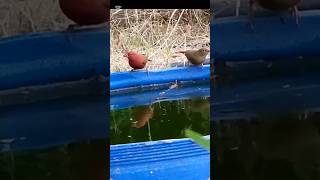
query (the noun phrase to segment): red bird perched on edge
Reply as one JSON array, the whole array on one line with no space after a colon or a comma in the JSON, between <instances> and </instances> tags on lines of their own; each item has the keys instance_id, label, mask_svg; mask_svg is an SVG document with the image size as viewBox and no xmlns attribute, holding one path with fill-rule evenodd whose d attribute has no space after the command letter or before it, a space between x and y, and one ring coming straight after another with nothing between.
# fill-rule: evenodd
<instances>
[{"instance_id":1,"label":"red bird perched on edge","mask_svg":"<svg viewBox=\"0 0 320 180\"><path fill-rule=\"evenodd\" d=\"M152 61L147 58L147 57L143 55L133 51L130 51L128 52L123 56L128 58L130 67L134 68L133 69L133 70L142 69L146 66L147 62L150 61Z\"/></svg>"}]
</instances>

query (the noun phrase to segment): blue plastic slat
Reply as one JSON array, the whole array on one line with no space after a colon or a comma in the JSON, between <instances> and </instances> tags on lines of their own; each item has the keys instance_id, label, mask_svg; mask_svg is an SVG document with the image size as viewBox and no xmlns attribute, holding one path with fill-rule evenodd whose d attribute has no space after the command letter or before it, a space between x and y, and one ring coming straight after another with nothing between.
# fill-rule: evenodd
<instances>
[{"instance_id":1,"label":"blue plastic slat","mask_svg":"<svg viewBox=\"0 0 320 180\"><path fill-rule=\"evenodd\" d=\"M110 169L111 179L117 180L118 179L124 180L129 179L149 180L150 179L192 179L207 180L210 175L210 152L204 149L189 139L178 139L173 140L168 140L156 141L118 145L112 145L110 149Z\"/></svg>"}]
</instances>

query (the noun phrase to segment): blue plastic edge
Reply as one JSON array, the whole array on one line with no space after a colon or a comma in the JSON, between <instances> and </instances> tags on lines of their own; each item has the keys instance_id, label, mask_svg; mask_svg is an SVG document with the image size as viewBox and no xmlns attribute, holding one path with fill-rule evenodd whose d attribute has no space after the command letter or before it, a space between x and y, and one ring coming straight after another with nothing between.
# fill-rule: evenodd
<instances>
[{"instance_id":1,"label":"blue plastic edge","mask_svg":"<svg viewBox=\"0 0 320 180\"><path fill-rule=\"evenodd\" d=\"M105 139L109 137L109 128L108 114L105 110L105 99L98 96L76 99L62 99L46 101L38 103L31 103L27 105L16 105L1 108L0 113L2 114L2 118L0 122L0 151L13 151L46 148L68 143L69 143L91 139ZM8 141L12 141L12 143L4 143Z\"/></svg>"},{"instance_id":2,"label":"blue plastic edge","mask_svg":"<svg viewBox=\"0 0 320 180\"><path fill-rule=\"evenodd\" d=\"M309 57L320 56L320 10L309 10L307 11L300 11L300 17L301 17L299 26L296 25L293 18L287 17L287 21L284 25L280 20L280 16L264 17L254 18L255 23L253 32L247 25L247 17L227 17L214 19L211 25L211 38L215 40L211 45L212 52L210 57L216 61L244 61L261 59L268 60L285 58L285 59Z\"/></svg>"},{"instance_id":3,"label":"blue plastic edge","mask_svg":"<svg viewBox=\"0 0 320 180\"><path fill-rule=\"evenodd\" d=\"M319 97L320 86L319 73L309 73L304 75L283 77L277 77L266 79L262 81L258 81L236 82L218 86L213 89L214 96L212 98L211 108L214 115L213 121L222 120L247 119L255 117L260 113L271 113L293 111L297 112L302 111L311 111L320 109L320 95Z\"/></svg>"},{"instance_id":4,"label":"blue plastic edge","mask_svg":"<svg viewBox=\"0 0 320 180\"><path fill-rule=\"evenodd\" d=\"M208 80L210 77L210 65L205 65L201 67L197 66L182 67L174 68L163 70L155 70L147 72L143 70L134 72L122 72L112 73L110 77L110 90L114 90L119 89L131 87L138 87L148 85L159 84L163 84L171 82L180 81L185 81Z\"/></svg>"},{"instance_id":5,"label":"blue plastic edge","mask_svg":"<svg viewBox=\"0 0 320 180\"><path fill-rule=\"evenodd\" d=\"M164 89L148 91L144 91L143 93L128 93L113 95L110 98L110 108L111 110L122 109L142 105L146 105L162 101L179 100L192 98L199 97L206 97L210 96L210 84L208 81L208 84L200 85L195 84L194 86L173 89L167 90L169 89Z\"/></svg>"},{"instance_id":6,"label":"blue plastic edge","mask_svg":"<svg viewBox=\"0 0 320 180\"><path fill-rule=\"evenodd\" d=\"M56 32L35 33L7 38L0 39L0 52L1 56L0 61L0 90L4 89L8 89L26 86L47 84L64 81L72 81L101 75L106 76L109 65L108 61L109 51L109 43L107 43L109 38L109 31L105 28L90 28L80 30Z\"/></svg>"},{"instance_id":7,"label":"blue plastic edge","mask_svg":"<svg viewBox=\"0 0 320 180\"><path fill-rule=\"evenodd\" d=\"M68 31L35 33L0 39L0 51L1 55L0 62L0 90L16 88L26 86L41 85L67 81L74 81L102 75L106 77L109 66L108 60L109 52L109 30L105 28L84 28L86 29ZM56 100L48 102L38 103L31 103L27 106L23 105L14 105L1 108L3 116L0 127L0 151L6 151L7 146L6 141L13 141L10 145L10 150L38 149L39 148L51 147L56 145L89 139L104 139L108 138L108 123L105 108L106 103L104 97L93 97L76 103L63 100Z\"/></svg>"}]
</instances>

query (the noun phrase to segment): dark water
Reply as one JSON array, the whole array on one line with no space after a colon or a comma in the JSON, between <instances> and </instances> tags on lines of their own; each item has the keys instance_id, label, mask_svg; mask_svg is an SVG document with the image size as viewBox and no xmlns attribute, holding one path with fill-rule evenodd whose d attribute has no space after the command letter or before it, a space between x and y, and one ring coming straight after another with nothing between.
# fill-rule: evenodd
<instances>
[{"instance_id":1,"label":"dark water","mask_svg":"<svg viewBox=\"0 0 320 180\"><path fill-rule=\"evenodd\" d=\"M158 140L180 138L185 138L184 131L186 129L191 129L204 135L208 135L210 130L210 122L209 118L210 114L210 107L209 98L197 98L194 99L160 102L145 106L139 106L127 109L117 110L111 111L110 117L110 136L111 144L119 144L139 142L154 140Z\"/></svg>"},{"instance_id":2,"label":"dark water","mask_svg":"<svg viewBox=\"0 0 320 180\"><path fill-rule=\"evenodd\" d=\"M277 62L265 62L257 68L258 63L251 67L244 64L242 70L230 66L223 72L218 72L227 76L221 76L215 87L212 107L213 109L213 159L213 179L220 180L234 179L241 180L265 180L269 179L278 180L313 180L320 179L320 98L319 63L312 61L303 64L302 61L281 61Z\"/></svg>"},{"instance_id":3,"label":"dark water","mask_svg":"<svg viewBox=\"0 0 320 180\"><path fill-rule=\"evenodd\" d=\"M38 98L36 102L28 103L24 102L20 104L5 106L0 107L0 180L84 180L105 180L108 168L108 137L109 123L106 108L106 97L92 93L83 93L86 95L80 95L66 96L62 98L56 98L52 100L42 100Z\"/></svg>"},{"instance_id":4,"label":"dark water","mask_svg":"<svg viewBox=\"0 0 320 180\"><path fill-rule=\"evenodd\" d=\"M107 139L81 141L52 147L32 150L10 151L0 153L0 180L44 180L46 179L51 180L105 180L108 168L107 165Z\"/></svg>"},{"instance_id":5,"label":"dark water","mask_svg":"<svg viewBox=\"0 0 320 180\"><path fill-rule=\"evenodd\" d=\"M244 120L226 121L222 121L214 122L215 132L214 140L215 152L215 179L252 179L256 180L273 179L299 180L320 179L320 112L299 112L295 111L291 112L274 114L261 114L254 118Z\"/></svg>"}]
</instances>

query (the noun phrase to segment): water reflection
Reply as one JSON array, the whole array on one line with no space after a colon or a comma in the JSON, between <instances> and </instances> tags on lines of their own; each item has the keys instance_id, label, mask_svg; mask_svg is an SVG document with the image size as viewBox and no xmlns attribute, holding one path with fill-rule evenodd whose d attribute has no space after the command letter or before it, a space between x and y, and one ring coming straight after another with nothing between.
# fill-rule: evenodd
<instances>
[{"instance_id":1,"label":"water reflection","mask_svg":"<svg viewBox=\"0 0 320 180\"><path fill-rule=\"evenodd\" d=\"M134 121L131 127L140 128L146 125L147 122L152 118L154 113L153 109L154 108L150 105L146 106L142 106L134 107L133 110L134 117Z\"/></svg>"},{"instance_id":2,"label":"water reflection","mask_svg":"<svg viewBox=\"0 0 320 180\"><path fill-rule=\"evenodd\" d=\"M320 131L319 112L311 112L307 114L294 112L287 112L273 115L263 114L258 115L255 119L239 121L219 121L214 122L216 135L215 140L217 168L216 169L216 179L227 179L231 178L242 179L302 179L320 179Z\"/></svg>"},{"instance_id":3,"label":"water reflection","mask_svg":"<svg viewBox=\"0 0 320 180\"><path fill-rule=\"evenodd\" d=\"M44 179L70 179L89 180L93 179L102 180L106 178L107 163L106 156L107 156L106 149L107 140L102 139L100 140L95 140L81 141L73 143L60 145L55 147L40 149L39 150L9 151L0 153L0 176L1 180L16 180L21 179L25 180Z\"/></svg>"},{"instance_id":4,"label":"water reflection","mask_svg":"<svg viewBox=\"0 0 320 180\"><path fill-rule=\"evenodd\" d=\"M1 107L0 112L1 117L0 126L0 180L14 180L61 179L65 180L72 179L87 180L91 179L102 180L106 179L107 166L108 124L108 117L105 108L105 97L98 95L79 96L59 98L52 100L46 100L30 103L20 103L13 105Z\"/></svg>"},{"instance_id":5,"label":"water reflection","mask_svg":"<svg viewBox=\"0 0 320 180\"><path fill-rule=\"evenodd\" d=\"M170 101L166 101L158 102L148 105L132 107L132 108L111 111L111 119L110 130L111 144L120 144L156 140L180 138L185 138L184 130L189 128L204 135L209 135L210 123L209 117L210 113L210 105L208 97L202 97L193 99Z\"/></svg>"},{"instance_id":6,"label":"water reflection","mask_svg":"<svg viewBox=\"0 0 320 180\"><path fill-rule=\"evenodd\" d=\"M253 180L276 179L301 180L320 179L320 107L320 98L319 94L320 86L319 75L320 64L318 59L310 59L306 61L284 60L268 62L267 61L243 62L221 65L225 66L216 71L217 81L216 78L212 107L214 111L213 116L213 131L214 161L213 174L214 179L248 179Z\"/></svg>"}]
</instances>

